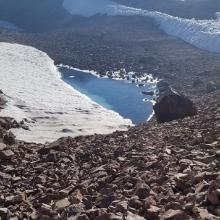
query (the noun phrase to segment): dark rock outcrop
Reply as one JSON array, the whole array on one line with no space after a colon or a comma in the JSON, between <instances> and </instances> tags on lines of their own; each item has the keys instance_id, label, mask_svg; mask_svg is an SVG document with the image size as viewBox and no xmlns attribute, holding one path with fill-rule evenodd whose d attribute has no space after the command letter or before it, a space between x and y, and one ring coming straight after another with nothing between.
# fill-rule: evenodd
<instances>
[{"instance_id":1,"label":"dark rock outcrop","mask_svg":"<svg viewBox=\"0 0 220 220\"><path fill-rule=\"evenodd\" d=\"M165 82L161 82L159 83L158 84L158 89L160 94L156 104L154 106L155 115L159 123L169 122L170 121L183 118L188 116L192 116L197 114L197 110L194 104L190 99L174 90Z\"/></svg>"}]
</instances>

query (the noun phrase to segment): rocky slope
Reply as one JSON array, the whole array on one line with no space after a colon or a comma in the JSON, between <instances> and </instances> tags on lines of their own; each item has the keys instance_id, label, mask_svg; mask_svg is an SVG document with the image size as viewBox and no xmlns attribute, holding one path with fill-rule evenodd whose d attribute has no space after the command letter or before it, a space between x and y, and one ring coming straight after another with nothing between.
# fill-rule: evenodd
<instances>
[{"instance_id":1,"label":"rocky slope","mask_svg":"<svg viewBox=\"0 0 220 220\"><path fill-rule=\"evenodd\" d=\"M0 188L1 192L0 203L0 216L5 219L32 219L94 219L98 220L119 219L129 219L138 220L147 219L151 220L158 219L220 219L219 208L220 203L219 190L220 173L219 169L220 157L220 120L220 92L216 91L196 100L199 108L199 115L163 124L158 124L153 121L147 124L132 128L126 132L116 132L110 135L83 136L75 138L62 138L55 142L47 145L40 145L15 141L12 134L6 132L4 127L10 128L10 120L1 118L0 122L1 126L0 152L1 170Z\"/></svg>"}]
</instances>

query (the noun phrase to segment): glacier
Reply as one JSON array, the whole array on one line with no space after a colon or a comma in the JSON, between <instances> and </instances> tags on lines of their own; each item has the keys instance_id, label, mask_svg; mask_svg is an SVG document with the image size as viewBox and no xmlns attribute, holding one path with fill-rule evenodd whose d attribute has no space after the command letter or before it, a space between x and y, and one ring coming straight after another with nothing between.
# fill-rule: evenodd
<instances>
[{"instance_id":1,"label":"glacier","mask_svg":"<svg viewBox=\"0 0 220 220\"><path fill-rule=\"evenodd\" d=\"M110 0L64 0L63 6L69 13L89 17L97 14L113 16L132 16L136 15L145 16L152 18L158 25L163 31L172 36L180 38L186 42L199 48L205 50L212 52L220 53L220 19L212 20L205 20L187 19L176 17L166 14L155 11L151 11L134 8L118 4Z\"/></svg>"},{"instance_id":2,"label":"glacier","mask_svg":"<svg viewBox=\"0 0 220 220\"><path fill-rule=\"evenodd\" d=\"M1 117L13 117L19 122L23 120L30 130L20 129L22 128L10 130L16 135L17 139L32 142L42 143L54 141L60 137L67 136L71 136L88 135L96 133L105 134L110 133L116 130L126 130L128 126L132 126L132 122L128 119L123 118L116 112L108 110L94 102L86 96L75 90L61 79L60 74L53 61L47 54L32 47L15 44L4 43L0 43L0 87L6 95L7 100L7 104L5 108L1 110Z\"/></svg>"}]
</instances>

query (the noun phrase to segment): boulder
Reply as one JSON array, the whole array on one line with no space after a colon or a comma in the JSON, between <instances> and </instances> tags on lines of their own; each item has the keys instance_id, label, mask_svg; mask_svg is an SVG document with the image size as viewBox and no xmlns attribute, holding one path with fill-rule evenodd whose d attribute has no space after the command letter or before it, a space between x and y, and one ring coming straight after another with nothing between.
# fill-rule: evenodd
<instances>
[{"instance_id":1,"label":"boulder","mask_svg":"<svg viewBox=\"0 0 220 220\"><path fill-rule=\"evenodd\" d=\"M190 218L181 210L173 210L171 209L166 212L165 213L162 217L161 220L185 220Z\"/></svg>"},{"instance_id":2,"label":"boulder","mask_svg":"<svg viewBox=\"0 0 220 220\"><path fill-rule=\"evenodd\" d=\"M4 220L5 218L5 220L8 219L9 219L10 213L9 209L5 208L0 208L0 219Z\"/></svg>"},{"instance_id":3,"label":"boulder","mask_svg":"<svg viewBox=\"0 0 220 220\"><path fill-rule=\"evenodd\" d=\"M133 213L128 211L126 220L145 220L145 218L138 215L134 214Z\"/></svg>"},{"instance_id":4,"label":"boulder","mask_svg":"<svg viewBox=\"0 0 220 220\"><path fill-rule=\"evenodd\" d=\"M99 216L94 219L96 220L121 220L122 218L122 216L118 216L112 213L104 213Z\"/></svg>"},{"instance_id":5,"label":"boulder","mask_svg":"<svg viewBox=\"0 0 220 220\"><path fill-rule=\"evenodd\" d=\"M4 143L0 143L0 151L2 151L6 149L6 145Z\"/></svg>"},{"instance_id":6,"label":"boulder","mask_svg":"<svg viewBox=\"0 0 220 220\"><path fill-rule=\"evenodd\" d=\"M156 103L153 107L157 121L160 123L168 122L174 120L180 119L188 116L192 116L197 114L197 110L194 104L190 99L183 95L173 90L171 87L163 85L164 86L159 87L160 96L158 98Z\"/></svg>"},{"instance_id":7,"label":"boulder","mask_svg":"<svg viewBox=\"0 0 220 220\"><path fill-rule=\"evenodd\" d=\"M98 209L90 209L86 211L86 215L90 218L88 219L94 219L100 215L100 210Z\"/></svg>"},{"instance_id":8,"label":"boulder","mask_svg":"<svg viewBox=\"0 0 220 220\"><path fill-rule=\"evenodd\" d=\"M114 200L115 199L114 196L108 196L105 195L98 197L96 201L96 206L99 208L108 208Z\"/></svg>"},{"instance_id":9,"label":"boulder","mask_svg":"<svg viewBox=\"0 0 220 220\"><path fill-rule=\"evenodd\" d=\"M117 211L122 213L126 213L128 208L128 202L126 201L121 201L117 203L115 207Z\"/></svg>"},{"instance_id":10,"label":"boulder","mask_svg":"<svg viewBox=\"0 0 220 220\"><path fill-rule=\"evenodd\" d=\"M150 191L150 187L146 184L142 183L138 183L136 187L135 194L136 195L141 199L145 199L148 195L149 196Z\"/></svg>"},{"instance_id":11,"label":"boulder","mask_svg":"<svg viewBox=\"0 0 220 220\"><path fill-rule=\"evenodd\" d=\"M89 217L85 214L83 214L79 216L75 219L78 220L89 220Z\"/></svg>"},{"instance_id":12,"label":"boulder","mask_svg":"<svg viewBox=\"0 0 220 220\"><path fill-rule=\"evenodd\" d=\"M56 202L55 205L56 209L59 211L61 211L67 207L70 206L71 203L69 202L68 198L63 198L65 199L62 199Z\"/></svg>"},{"instance_id":13,"label":"boulder","mask_svg":"<svg viewBox=\"0 0 220 220\"><path fill-rule=\"evenodd\" d=\"M6 160L11 159L11 157L15 154L9 149L5 149L7 150L0 151L0 160Z\"/></svg>"},{"instance_id":14,"label":"boulder","mask_svg":"<svg viewBox=\"0 0 220 220\"><path fill-rule=\"evenodd\" d=\"M154 220L158 220L159 218L160 208L159 208L156 206L151 205L149 209L147 209L146 214L148 219Z\"/></svg>"},{"instance_id":15,"label":"boulder","mask_svg":"<svg viewBox=\"0 0 220 220\"><path fill-rule=\"evenodd\" d=\"M5 134L3 138L4 143L7 145L11 145L15 144L15 136L12 132L8 132L10 133Z\"/></svg>"},{"instance_id":16,"label":"boulder","mask_svg":"<svg viewBox=\"0 0 220 220\"><path fill-rule=\"evenodd\" d=\"M213 181L209 187L208 192L207 199L210 204L213 205L217 206L220 205L220 176L214 181Z\"/></svg>"},{"instance_id":17,"label":"boulder","mask_svg":"<svg viewBox=\"0 0 220 220\"><path fill-rule=\"evenodd\" d=\"M13 205L21 203L23 200L22 195L20 194L15 195L7 196L5 199L5 204L8 205Z\"/></svg>"}]
</instances>

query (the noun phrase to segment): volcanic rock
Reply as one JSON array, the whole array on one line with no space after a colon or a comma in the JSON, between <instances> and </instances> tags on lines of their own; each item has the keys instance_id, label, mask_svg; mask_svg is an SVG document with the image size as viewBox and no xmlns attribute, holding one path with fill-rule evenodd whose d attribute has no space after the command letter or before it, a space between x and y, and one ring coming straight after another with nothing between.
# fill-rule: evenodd
<instances>
[{"instance_id":1,"label":"volcanic rock","mask_svg":"<svg viewBox=\"0 0 220 220\"><path fill-rule=\"evenodd\" d=\"M62 210L67 207L71 205L69 204L71 204L67 198L64 198L64 199L57 201L55 205L56 207L56 209L61 210Z\"/></svg>"},{"instance_id":2,"label":"volcanic rock","mask_svg":"<svg viewBox=\"0 0 220 220\"><path fill-rule=\"evenodd\" d=\"M5 220L9 219L10 212L9 209L5 208L0 208L0 218L1 220Z\"/></svg>"},{"instance_id":3,"label":"volcanic rock","mask_svg":"<svg viewBox=\"0 0 220 220\"><path fill-rule=\"evenodd\" d=\"M212 182L208 190L207 200L213 205L220 205L220 175L216 180Z\"/></svg>"},{"instance_id":4,"label":"volcanic rock","mask_svg":"<svg viewBox=\"0 0 220 220\"><path fill-rule=\"evenodd\" d=\"M89 220L89 217L85 214L83 214L79 216L75 219L78 220Z\"/></svg>"},{"instance_id":5,"label":"volcanic rock","mask_svg":"<svg viewBox=\"0 0 220 220\"><path fill-rule=\"evenodd\" d=\"M12 132L8 132L10 133L5 134L3 138L5 144L10 145L16 144L15 143L15 136Z\"/></svg>"},{"instance_id":6,"label":"volcanic rock","mask_svg":"<svg viewBox=\"0 0 220 220\"><path fill-rule=\"evenodd\" d=\"M135 193L140 199L144 199L149 195L150 189L148 185L147 184L139 183L138 183L136 187L136 189Z\"/></svg>"},{"instance_id":7,"label":"volcanic rock","mask_svg":"<svg viewBox=\"0 0 220 220\"><path fill-rule=\"evenodd\" d=\"M7 146L3 143L0 143L0 151L3 151L6 147Z\"/></svg>"},{"instance_id":8,"label":"volcanic rock","mask_svg":"<svg viewBox=\"0 0 220 220\"><path fill-rule=\"evenodd\" d=\"M19 194L15 195L7 196L5 199L5 203L8 205L14 205L22 202L22 198L21 194Z\"/></svg>"},{"instance_id":9,"label":"volcanic rock","mask_svg":"<svg viewBox=\"0 0 220 220\"><path fill-rule=\"evenodd\" d=\"M0 151L0 159L3 160L7 160L11 158L14 154L10 149L6 149L2 151Z\"/></svg>"},{"instance_id":10,"label":"volcanic rock","mask_svg":"<svg viewBox=\"0 0 220 220\"><path fill-rule=\"evenodd\" d=\"M160 123L168 122L174 120L180 119L188 116L192 116L197 114L197 110L194 104L190 99L183 95L173 90L172 88L168 87L164 88L164 86L162 92L161 92L156 104L153 107L157 121Z\"/></svg>"},{"instance_id":11,"label":"volcanic rock","mask_svg":"<svg viewBox=\"0 0 220 220\"><path fill-rule=\"evenodd\" d=\"M167 211L163 216L161 220L186 220L190 218L181 210L173 210L171 209Z\"/></svg>"},{"instance_id":12,"label":"volcanic rock","mask_svg":"<svg viewBox=\"0 0 220 220\"><path fill-rule=\"evenodd\" d=\"M147 214L146 214L148 219L154 220L158 220L159 218L160 208L159 208L155 206L150 206L149 210L148 208L147 210Z\"/></svg>"}]
</instances>

